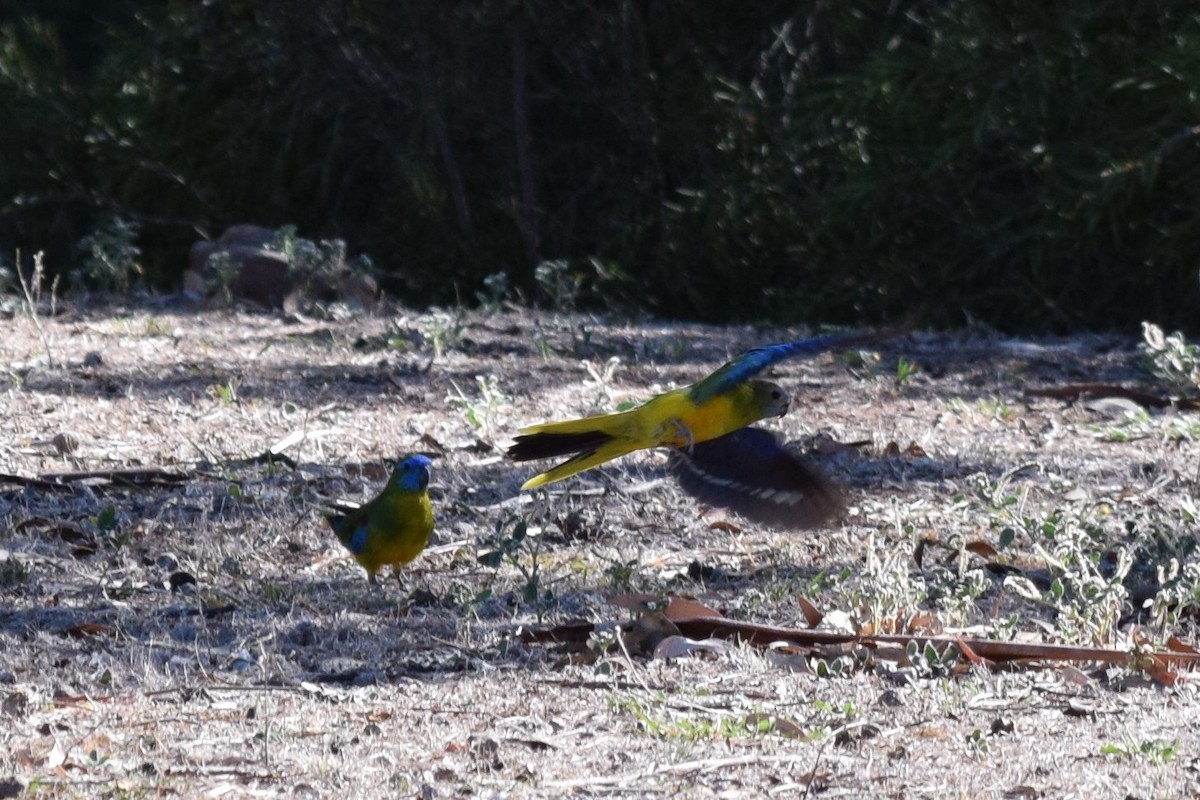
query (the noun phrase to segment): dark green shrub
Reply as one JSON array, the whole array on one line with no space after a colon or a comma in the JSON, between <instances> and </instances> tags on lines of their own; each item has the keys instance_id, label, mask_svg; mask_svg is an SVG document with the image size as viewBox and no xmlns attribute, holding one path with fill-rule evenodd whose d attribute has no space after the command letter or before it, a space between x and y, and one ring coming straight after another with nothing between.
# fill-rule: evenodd
<instances>
[{"instance_id":1,"label":"dark green shrub","mask_svg":"<svg viewBox=\"0 0 1200 800\"><path fill-rule=\"evenodd\" d=\"M103 46L88 59L72 59L47 23L8 23L0 36L0 99L11 112L0 146L17 163L0 175L0 248L47 249L51 269L72 267L46 241L74 243L115 217L140 223L143 264L150 280L164 286L178 278L190 240L233 223L295 224L304 237L342 239L378 264L386 287L415 303L469 300L499 271L526 297L537 297L537 265L562 264L584 304L611 305L614 297L667 316L853 322L905 317L940 326L973 318L1014 330L1132 326L1145 317L1173 327L1193 327L1200 211L1194 199L1200 152L1195 86L1200 85L1200 13L1182 0L1048 3L822 1L798 10L791 4L614 3L484 0L448 4L259 0L108 4Z\"/></svg>"}]
</instances>

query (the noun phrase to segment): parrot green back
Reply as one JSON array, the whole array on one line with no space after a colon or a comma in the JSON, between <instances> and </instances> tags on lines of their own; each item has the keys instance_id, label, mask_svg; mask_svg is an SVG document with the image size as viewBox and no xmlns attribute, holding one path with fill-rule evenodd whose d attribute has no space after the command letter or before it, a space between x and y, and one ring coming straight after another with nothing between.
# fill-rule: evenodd
<instances>
[{"instance_id":1,"label":"parrot green back","mask_svg":"<svg viewBox=\"0 0 1200 800\"><path fill-rule=\"evenodd\" d=\"M694 402L692 393L686 390L681 393L686 401L686 407L667 419L676 420L684 430L683 437L660 437L659 444L667 444L683 448L695 442L705 441L716 438L770 416L779 416L787 411L788 403L786 395L780 387L770 382L751 380L733 386L701 402Z\"/></svg>"},{"instance_id":2,"label":"parrot green back","mask_svg":"<svg viewBox=\"0 0 1200 800\"><path fill-rule=\"evenodd\" d=\"M378 497L341 517L329 517L330 524L343 545L349 549L358 563L365 569L372 580L382 566L391 565L395 570L416 558L426 547L434 526L432 508L426 491L403 490L390 481ZM359 548L355 548L356 532L365 526L366 532Z\"/></svg>"},{"instance_id":3,"label":"parrot green back","mask_svg":"<svg viewBox=\"0 0 1200 800\"><path fill-rule=\"evenodd\" d=\"M522 450L537 452L537 438L597 435L588 444L568 460L526 481L521 488L526 490L557 481L637 450L662 446L687 447L693 443L718 437L768 416L778 416L787 411L787 398L778 385L753 379L734 386L700 404L696 404L687 388L664 393L629 411L561 422L546 423L522 429ZM548 442L540 455L564 454Z\"/></svg>"},{"instance_id":4,"label":"parrot green back","mask_svg":"<svg viewBox=\"0 0 1200 800\"><path fill-rule=\"evenodd\" d=\"M822 352L832 347L876 340L876 335L828 335L765 346L744 352L695 384L657 396L630 411L571 420L541 423L521 429L507 455L516 461L572 455L570 459L525 481L521 489L531 489L572 475L634 451L661 446L684 448L729 434L765 418L783 415L789 409L787 396L777 384L752 378L783 359Z\"/></svg>"},{"instance_id":5,"label":"parrot green back","mask_svg":"<svg viewBox=\"0 0 1200 800\"><path fill-rule=\"evenodd\" d=\"M396 568L413 560L423 551L431 535L433 527L432 509L426 493L401 490L390 484L382 494L368 505L367 521L368 533L366 545L358 556L359 562L371 572L388 563Z\"/></svg>"}]
</instances>

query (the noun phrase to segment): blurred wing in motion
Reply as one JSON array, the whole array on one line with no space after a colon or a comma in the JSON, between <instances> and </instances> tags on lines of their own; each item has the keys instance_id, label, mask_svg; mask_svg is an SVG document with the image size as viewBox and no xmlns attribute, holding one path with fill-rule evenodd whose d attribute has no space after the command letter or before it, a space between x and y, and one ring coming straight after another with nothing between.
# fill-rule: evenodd
<instances>
[{"instance_id":1,"label":"blurred wing in motion","mask_svg":"<svg viewBox=\"0 0 1200 800\"><path fill-rule=\"evenodd\" d=\"M677 478L685 492L708 504L730 509L751 520L779 528L794 529L819 527L841 510L840 493L818 473L783 447L772 433L759 428L746 427L712 440L696 443L690 448L674 448L669 455L669 469Z\"/></svg>"}]
</instances>

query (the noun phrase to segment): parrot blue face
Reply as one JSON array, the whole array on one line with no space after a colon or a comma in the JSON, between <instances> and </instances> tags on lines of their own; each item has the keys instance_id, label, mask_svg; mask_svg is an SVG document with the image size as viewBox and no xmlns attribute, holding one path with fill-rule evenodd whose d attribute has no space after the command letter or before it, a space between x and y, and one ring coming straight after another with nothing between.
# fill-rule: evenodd
<instances>
[{"instance_id":1,"label":"parrot blue face","mask_svg":"<svg viewBox=\"0 0 1200 800\"><path fill-rule=\"evenodd\" d=\"M428 457L421 455L415 455L407 458L398 464L395 472L394 481L395 486L402 490L415 492L424 491L429 483L431 461Z\"/></svg>"}]
</instances>

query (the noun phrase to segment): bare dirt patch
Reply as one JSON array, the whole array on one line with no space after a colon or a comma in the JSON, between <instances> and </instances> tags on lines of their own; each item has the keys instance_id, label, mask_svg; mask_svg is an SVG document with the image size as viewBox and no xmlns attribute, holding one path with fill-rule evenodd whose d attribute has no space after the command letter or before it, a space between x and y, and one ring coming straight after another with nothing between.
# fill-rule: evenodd
<instances>
[{"instance_id":1,"label":"bare dirt patch","mask_svg":"<svg viewBox=\"0 0 1200 800\"><path fill-rule=\"evenodd\" d=\"M1085 381L1147 387L1132 340L1102 337L1026 342L971 335L908 335L859 357L784 362L771 375L795 396L789 416L769 422L847 490L847 514L825 531L776 532L694 502L666 474L661 453L639 453L530 497L517 488L538 467L505 462L501 450L521 424L597 412L700 377L747 347L795 337L796 331L638 323L526 312L404 312L332 322L290 322L266 315L131 308L45 319L45 342L26 315L7 320L0 355L8 376L0 434L0 797L34 784L47 796L612 796L1175 797L1200 793L1200 719L1191 674L1045 662L1005 668L858 650L766 650L739 644L677 660L528 643L521 629L572 622L608 623L629 618L607 598L627 592L692 596L734 619L799 628L806 621L801 599L859 632L903 631L914 623L1000 639L1129 647L1131 625L1160 647L1170 635L1194 644L1196 418L1091 398L1076 402L1027 396L1024 389ZM374 592L315 511L336 496L364 500L378 490L390 460L415 450L434 453L435 544L395 581L385 575ZM479 562L480 551L508 547L498 568ZM283 459L262 458L281 441ZM531 536L512 540L519 519Z\"/></svg>"}]
</instances>

